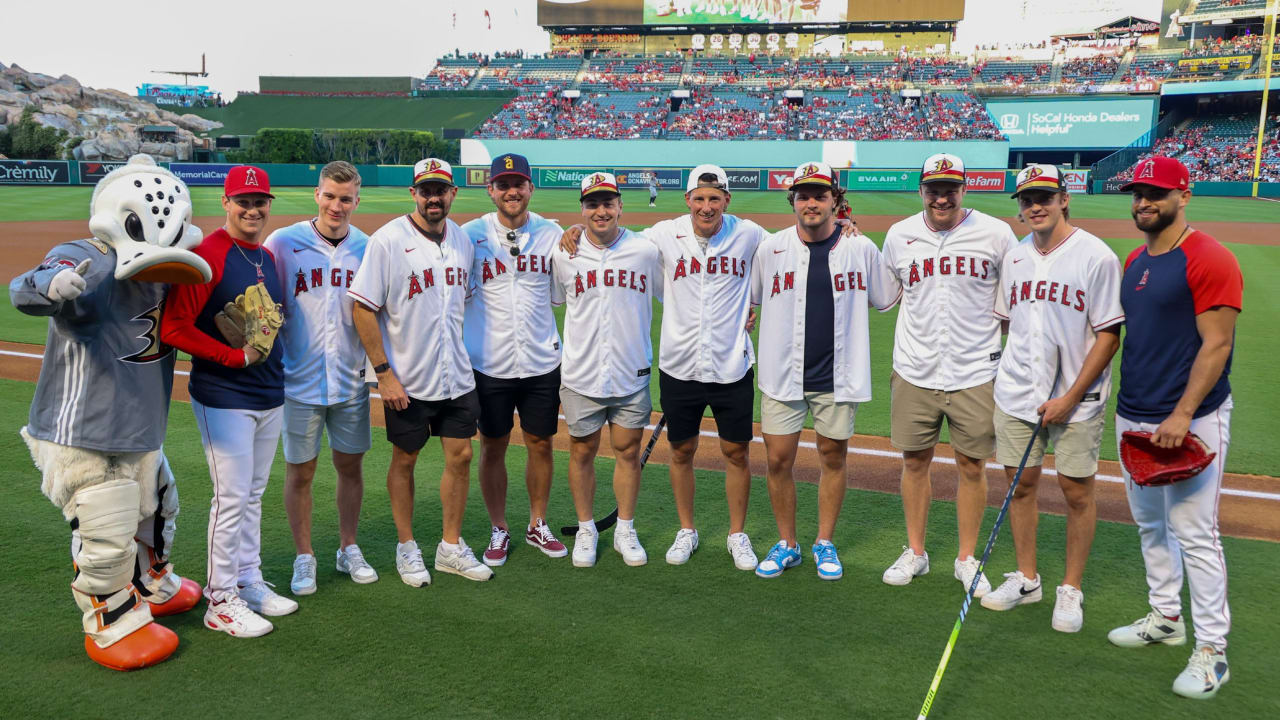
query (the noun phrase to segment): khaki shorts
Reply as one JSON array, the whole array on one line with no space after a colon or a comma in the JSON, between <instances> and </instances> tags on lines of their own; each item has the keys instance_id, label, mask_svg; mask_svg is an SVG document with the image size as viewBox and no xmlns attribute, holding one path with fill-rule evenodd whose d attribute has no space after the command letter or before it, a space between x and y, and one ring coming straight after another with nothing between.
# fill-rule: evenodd
<instances>
[{"instance_id":1,"label":"khaki shorts","mask_svg":"<svg viewBox=\"0 0 1280 720\"><path fill-rule=\"evenodd\" d=\"M814 431L827 438L837 440L848 440L854 433L854 424L857 402L835 402L833 392L805 392L801 401L780 401L762 393L761 404L762 432L774 435L783 435L797 433L803 429L806 416L811 412L814 417Z\"/></svg>"},{"instance_id":2,"label":"khaki shorts","mask_svg":"<svg viewBox=\"0 0 1280 720\"><path fill-rule=\"evenodd\" d=\"M1042 464L1047 445L1053 444L1055 458L1055 469L1059 474L1074 478L1086 478L1094 475L1097 470L1101 439L1105 423L1105 413L1100 413L1093 418L1066 424L1050 424L1042 428L1033 445L1026 464L1031 468ZM1017 467L1030 441L1035 424L1009 415L997 407L995 411L994 422L996 430L996 461L1008 467Z\"/></svg>"},{"instance_id":3,"label":"khaki shorts","mask_svg":"<svg viewBox=\"0 0 1280 720\"><path fill-rule=\"evenodd\" d=\"M570 437L587 437L600 430L606 422L628 429L643 429L649 424L652 407L648 385L630 395L621 397L596 398L580 394L565 386L561 386L559 394Z\"/></svg>"},{"instance_id":4,"label":"khaki shorts","mask_svg":"<svg viewBox=\"0 0 1280 720\"><path fill-rule=\"evenodd\" d=\"M980 459L990 458L995 449L995 434L992 419L995 407L993 391L994 379L984 384L954 392L921 388L900 377L895 371L891 376L891 443L895 448L905 451L918 451L934 447L938 442L943 417L947 419L951 443L955 450L971 458Z\"/></svg>"}]
</instances>

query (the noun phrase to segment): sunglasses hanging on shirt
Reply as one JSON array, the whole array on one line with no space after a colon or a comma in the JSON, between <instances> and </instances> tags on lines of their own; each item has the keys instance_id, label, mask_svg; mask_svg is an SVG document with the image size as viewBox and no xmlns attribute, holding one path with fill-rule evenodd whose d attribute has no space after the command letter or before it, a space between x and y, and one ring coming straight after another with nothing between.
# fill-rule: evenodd
<instances>
[{"instance_id":1,"label":"sunglasses hanging on shirt","mask_svg":"<svg viewBox=\"0 0 1280 720\"><path fill-rule=\"evenodd\" d=\"M517 244L516 245L517 233L513 230L508 230L506 234L506 238L508 245L509 254L514 257L519 255L520 250Z\"/></svg>"}]
</instances>

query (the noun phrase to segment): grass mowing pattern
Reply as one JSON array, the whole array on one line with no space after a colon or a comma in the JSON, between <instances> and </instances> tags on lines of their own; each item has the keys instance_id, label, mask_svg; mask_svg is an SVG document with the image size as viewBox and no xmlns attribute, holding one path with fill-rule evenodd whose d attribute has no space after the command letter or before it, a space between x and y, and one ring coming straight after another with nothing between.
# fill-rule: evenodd
<instances>
[{"instance_id":1,"label":"grass mowing pattern","mask_svg":"<svg viewBox=\"0 0 1280 720\"><path fill-rule=\"evenodd\" d=\"M39 477L15 431L25 421L32 385L0 380L0 421L14 434L0 449L0 461L19 470L0 491L8 517L0 536L11 557L0 599L11 612L6 641L0 647L0 701L33 717L108 716L137 713L137 698L158 688L180 689L173 701L187 717L220 716L234 702L258 715L285 717L570 717L608 708L620 717L911 717L919 707L964 592L950 575L955 513L950 503L934 503L930 524L933 571L901 589L879 581L903 540L900 502L891 495L850 490L835 537L846 567L843 581L821 582L807 553L803 565L769 581L733 569L724 545L727 524L721 475L698 472L701 548L684 567L667 566L661 557L678 527L664 466L646 466L637 519L651 562L644 568L625 567L605 532L596 569L576 569L515 542L512 557L488 584L433 572L433 586L415 590L400 583L391 558L395 539L384 482L390 450L378 430L365 464L366 490L359 541L382 579L360 587L332 569L337 537L333 469L323 460L315 482L314 542L319 562L319 593L302 599L299 613L276 620L276 631L261 639L239 640L201 628L202 608L163 621L183 642L173 659L140 673L121 674L97 667L84 656L77 612L69 594L68 531L59 511L39 494ZM1212 702L1194 703L1174 696L1169 689L1191 648L1120 649L1109 646L1104 634L1146 612L1142 564L1134 527L1100 522L1087 576L1084 632L1069 636L1051 630L1052 589L1062 574L1064 520L1041 517L1040 549L1046 601L1002 614L975 607L967 621L931 715L938 718L1020 716L1028 707L1069 708L1077 718L1191 717L1202 719L1275 716L1277 709L1267 672L1280 631L1272 621L1280 545L1226 538L1233 616L1232 679ZM183 496L173 560L180 572L202 581L210 482L189 405L174 403L166 447ZM263 505L263 568L266 578L286 590L294 554L282 504L284 461L278 455ZM432 442L419 459L417 529L428 559L439 532L440 446ZM763 479L754 479L747 530L761 555L776 536ZM513 448L507 462L512 475L508 520L517 527L525 522L521 448ZM572 518L563 453L556 453L550 524ZM478 489L472 488L463 535L476 548L486 543L488 526ZM798 516L802 543L816 530L816 486L798 486ZM998 540L988 570L996 577L1014 565L1008 532ZM612 507L609 460L601 459L597 515ZM984 535L996 511L987 511Z\"/></svg>"}]
</instances>

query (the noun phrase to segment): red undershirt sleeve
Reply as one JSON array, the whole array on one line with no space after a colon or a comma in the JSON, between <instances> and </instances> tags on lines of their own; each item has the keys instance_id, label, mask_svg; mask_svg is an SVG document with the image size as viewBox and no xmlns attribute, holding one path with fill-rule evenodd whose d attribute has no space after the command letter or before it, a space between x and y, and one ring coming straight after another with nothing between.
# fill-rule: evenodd
<instances>
[{"instance_id":1,"label":"red undershirt sleeve","mask_svg":"<svg viewBox=\"0 0 1280 720\"><path fill-rule=\"evenodd\" d=\"M226 254L205 243L193 250L209 263L213 271L211 281L205 284L172 286L168 295L161 324L161 341L193 356L229 367L238 368L245 366L245 355L243 349L231 347L225 343L208 335L195 326L195 321L211 296L214 288L220 282Z\"/></svg>"}]
</instances>

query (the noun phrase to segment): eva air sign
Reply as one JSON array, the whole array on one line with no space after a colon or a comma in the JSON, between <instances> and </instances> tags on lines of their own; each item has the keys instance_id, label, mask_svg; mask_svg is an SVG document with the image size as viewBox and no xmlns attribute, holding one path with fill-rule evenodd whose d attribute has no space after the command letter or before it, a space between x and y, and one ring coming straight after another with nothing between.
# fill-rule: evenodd
<instances>
[{"instance_id":1,"label":"eva air sign","mask_svg":"<svg viewBox=\"0 0 1280 720\"><path fill-rule=\"evenodd\" d=\"M598 171L594 169L548 168L539 168L535 174L536 186L542 188L579 188L583 178Z\"/></svg>"},{"instance_id":2,"label":"eva air sign","mask_svg":"<svg viewBox=\"0 0 1280 720\"><path fill-rule=\"evenodd\" d=\"M863 170L854 169L847 171L845 187L852 190L889 191L910 191L918 188L920 177L920 171L894 170Z\"/></svg>"}]
</instances>

